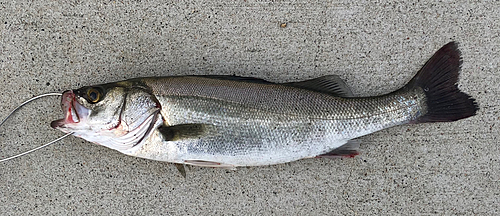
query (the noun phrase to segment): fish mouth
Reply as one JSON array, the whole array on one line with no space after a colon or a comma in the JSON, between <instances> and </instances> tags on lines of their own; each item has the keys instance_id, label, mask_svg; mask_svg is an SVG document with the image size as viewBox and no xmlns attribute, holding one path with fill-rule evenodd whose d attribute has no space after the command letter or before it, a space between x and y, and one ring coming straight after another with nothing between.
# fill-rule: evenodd
<instances>
[{"instance_id":1,"label":"fish mouth","mask_svg":"<svg viewBox=\"0 0 500 216\"><path fill-rule=\"evenodd\" d=\"M85 114L89 112L89 109L88 109L83 106L76 100L76 95L72 92L74 91L70 90L63 93L61 101L61 106L63 110L65 118L57 120L51 122L51 127L54 128L63 128L68 126L66 125L72 125L80 123Z\"/></svg>"}]
</instances>

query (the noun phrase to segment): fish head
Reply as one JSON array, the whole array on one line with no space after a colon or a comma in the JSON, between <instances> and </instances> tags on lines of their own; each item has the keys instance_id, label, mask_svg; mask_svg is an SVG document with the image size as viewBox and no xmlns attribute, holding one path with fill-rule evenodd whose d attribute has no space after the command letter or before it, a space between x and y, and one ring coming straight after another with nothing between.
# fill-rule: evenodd
<instances>
[{"instance_id":1,"label":"fish head","mask_svg":"<svg viewBox=\"0 0 500 216\"><path fill-rule=\"evenodd\" d=\"M84 139L122 152L128 150L141 143L148 135L159 119L161 105L155 97L147 88L140 86L135 86L128 83L113 83L104 85L83 87L79 89L66 91L62 94L61 106L64 113L64 118L52 122L51 126L64 132L71 133L76 136Z\"/></svg>"}]
</instances>

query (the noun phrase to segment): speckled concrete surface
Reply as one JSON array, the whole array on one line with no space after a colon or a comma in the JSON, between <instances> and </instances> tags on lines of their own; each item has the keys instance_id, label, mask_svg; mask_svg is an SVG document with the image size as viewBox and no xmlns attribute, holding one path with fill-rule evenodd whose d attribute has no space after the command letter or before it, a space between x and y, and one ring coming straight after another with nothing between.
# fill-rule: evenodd
<instances>
[{"instance_id":1,"label":"speckled concrete surface","mask_svg":"<svg viewBox=\"0 0 500 216\"><path fill-rule=\"evenodd\" d=\"M19 103L35 95L142 76L201 74L231 74L257 77L279 82L302 80L328 74L338 74L347 81L357 95L374 95L388 92L404 85L437 49L451 40L459 41L464 61L459 87L477 99L481 109L477 116L457 122L401 126L362 137L361 155L352 159L309 159L282 165L246 168L233 171L218 169L191 167L185 180L171 164L129 157L74 137L24 157L0 164L0 215L83 215L150 215L167 214L190 215L282 215L307 214L316 215L363 214L498 214L500 210L499 112L500 106L500 3L472 3L468 1L421 2L412 4L398 3L373 3L362 1L244 1L233 2L207 1L177 1L168 3L135 1L0 1L0 116L4 116ZM61 117L58 97L41 100L26 107L0 130L0 158L38 146L62 134L49 127L50 121Z\"/></svg>"}]
</instances>

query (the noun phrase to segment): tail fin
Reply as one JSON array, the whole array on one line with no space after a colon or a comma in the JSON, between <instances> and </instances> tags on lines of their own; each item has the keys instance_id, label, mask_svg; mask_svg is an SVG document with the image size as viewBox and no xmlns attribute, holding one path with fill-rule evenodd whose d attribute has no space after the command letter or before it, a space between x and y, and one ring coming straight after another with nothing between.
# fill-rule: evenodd
<instances>
[{"instance_id":1,"label":"tail fin","mask_svg":"<svg viewBox=\"0 0 500 216\"><path fill-rule=\"evenodd\" d=\"M460 91L457 86L458 78L462 62L456 42L450 42L437 51L425 64L411 81L407 84L406 88L412 88L419 87L423 89L426 95L427 113L416 121L417 123L430 122L445 122L454 121L476 115L478 108L474 98Z\"/></svg>"}]
</instances>

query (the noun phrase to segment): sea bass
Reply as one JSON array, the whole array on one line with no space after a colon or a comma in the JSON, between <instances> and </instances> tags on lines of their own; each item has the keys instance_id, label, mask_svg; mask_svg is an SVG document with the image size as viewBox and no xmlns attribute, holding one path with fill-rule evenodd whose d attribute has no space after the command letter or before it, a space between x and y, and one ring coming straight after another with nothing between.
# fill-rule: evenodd
<instances>
[{"instance_id":1,"label":"sea bass","mask_svg":"<svg viewBox=\"0 0 500 216\"><path fill-rule=\"evenodd\" d=\"M230 76L183 76L140 78L64 91L61 104L66 118L51 122L51 126L62 131L121 152L127 155L161 161L202 166L231 168L239 166L253 166L277 164L313 157L352 156L357 154L355 138L398 125L431 122L445 122L458 120L475 115L478 107L474 99L459 90L457 85L461 62L460 53L455 42L451 42L437 51L409 83L399 90L384 95L372 97L354 97L343 81L337 76L325 76L306 81L280 84L254 78Z\"/></svg>"}]
</instances>

